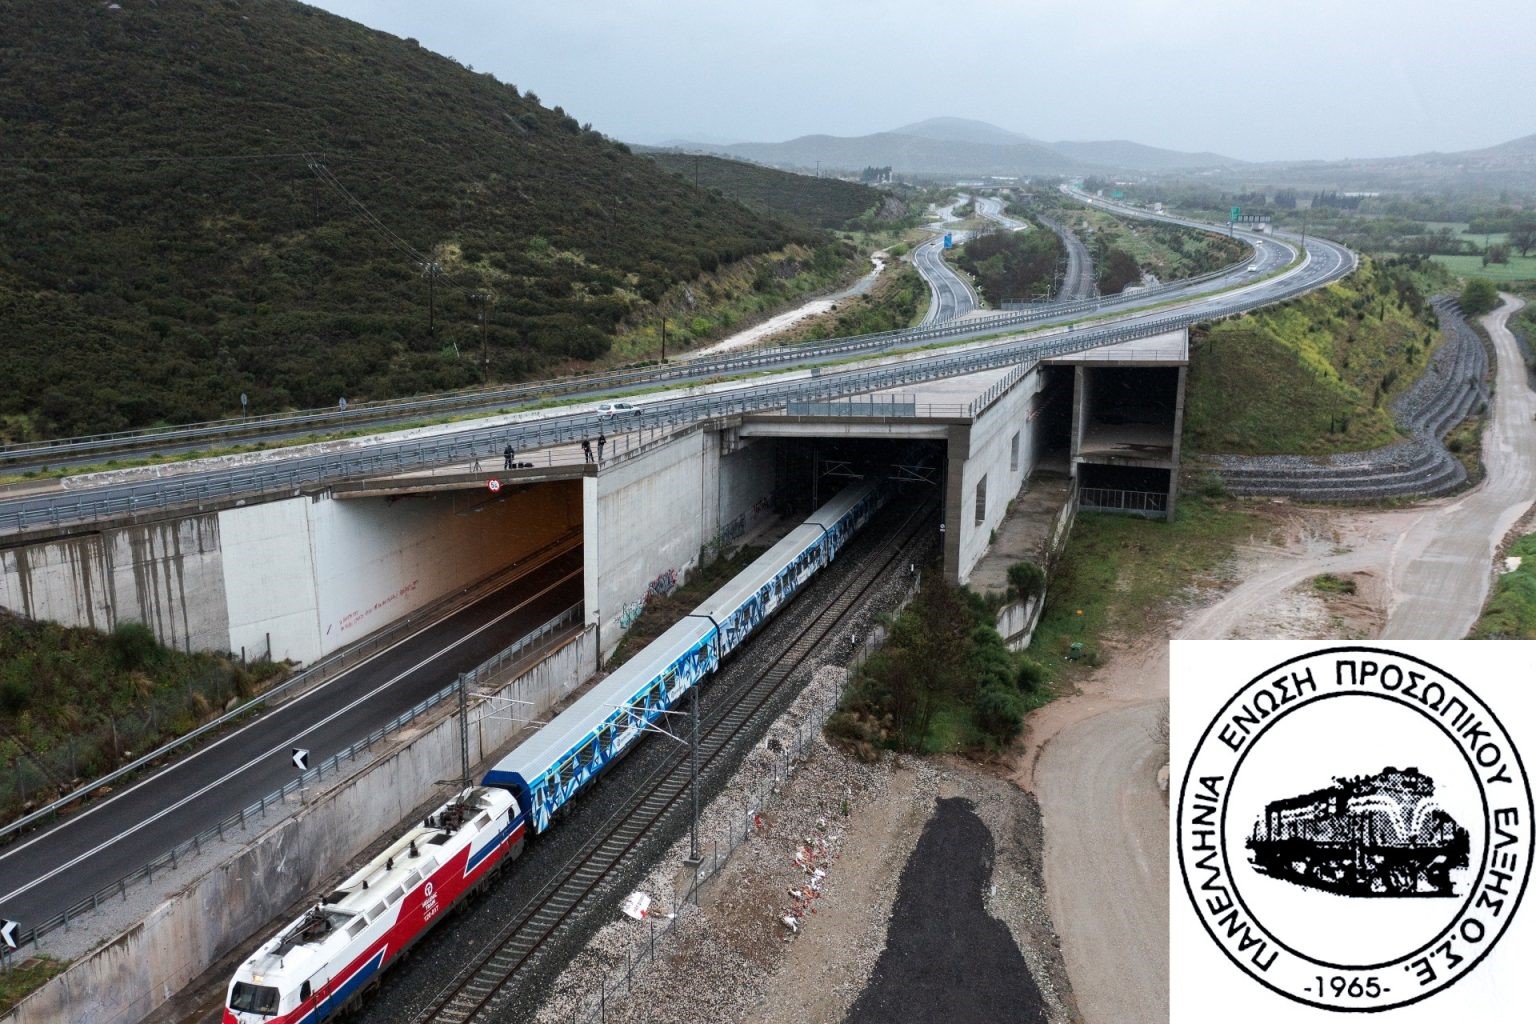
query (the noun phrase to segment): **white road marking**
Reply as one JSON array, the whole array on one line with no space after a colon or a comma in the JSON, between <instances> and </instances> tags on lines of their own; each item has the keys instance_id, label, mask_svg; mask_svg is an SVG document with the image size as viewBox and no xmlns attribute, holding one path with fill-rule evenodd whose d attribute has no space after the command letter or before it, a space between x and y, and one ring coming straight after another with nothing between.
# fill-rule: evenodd
<instances>
[{"instance_id":1,"label":"white road marking","mask_svg":"<svg viewBox=\"0 0 1536 1024\"><path fill-rule=\"evenodd\" d=\"M580 574L583 569L577 568L477 629L430 655L422 661L358 698L332 714L278 744L240 767L106 841L26 884L0 897L0 903L20 895L170 813L331 721L391 686L401 679L470 639ZM57 833L59 829L85 819L85 813L12 848L0 856L3 860ZM365 662L297 699L307 699L413 637L407 637L372 656ZM172 767L179 767L266 720L262 718L202 749ZM111 802L162 777L158 773L132 787L92 806L91 811L98 810Z\"/></svg>"}]
</instances>

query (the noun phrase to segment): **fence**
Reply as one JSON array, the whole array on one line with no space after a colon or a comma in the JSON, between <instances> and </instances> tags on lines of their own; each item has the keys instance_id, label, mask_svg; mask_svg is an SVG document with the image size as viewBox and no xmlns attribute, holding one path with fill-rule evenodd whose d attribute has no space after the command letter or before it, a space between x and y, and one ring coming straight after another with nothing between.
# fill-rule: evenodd
<instances>
[{"instance_id":1,"label":"fence","mask_svg":"<svg viewBox=\"0 0 1536 1024\"><path fill-rule=\"evenodd\" d=\"M1168 511L1168 495L1164 493L1101 488L1082 487L1079 507L1093 511L1115 511L1146 515L1166 515Z\"/></svg>"},{"instance_id":2,"label":"fence","mask_svg":"<svg viewBox=\"0 0 1536 1024\"><path fill-rule=\"evenodd\" d=\"M708 848L700 844L701 861L682 893L673 895L675 905L697 904L700 889L724 867L730 855L754 834L754 817L766 807L775 789L791 775L795 764L817 739L837 705L836 699L814 709L809 717L797 727L793 740L784 744L775 761L772 775L758 784L743 803L742 815L727 824L724 834L710 841ZM658 926L654 917L648 918L648 932L622 952L624 966L605 971L597 980L595 986L575 998L570 1016L573 1024L606 1023L609 999L632 990L636 969L656 957L659 938L663 943L674 938L684 919L680 914Z\"/></svg>"},{"instance_id":3,"label":"fence","mask_svg":"<svg viewBox=\"0 0 1536 1024\"><path fill-rule=\"evenodd\" d=\"M701 859L682 894L674 894L674 904L680 907L690 902L697 906L699 890L725 866L731 854L753 836L756 815L767 807L774 792L792 774L795 764L820 735L830 717L836 712L840 697L814 707L808 717L797 726L792 743L785 743L777 753L771 776L760 782L743 802L742 815L727 822L723 835L710 840L707 852L701 839ZM604 971L594 987L575 998L570 1016L572 1024L606 1024L609 999L632 990L636 969L657 956L657 940L674 939L684 919L680 914L658 926L654 917L647 918L649 925L647 933L622 951L624 966ZM857 648L847 667L850 677L884 641L884 627L876 626ZM896 608L903 607L920 588L922 573L912 575L906 593Z\"/></svg>"},{"instance_id":4,"label":"fence","mask_svg":"<svg viewBox=\"0 0 1536 1024\"><path fill-rule=\"evenodd\" d=\"M470 686L490 680L514 664L536 658L584 624L583 606L577 603L397 717L287 783L210 828L177 845L146 864L84 898L56 916L14 936L18 947L24 946L94 910L107 900L126 897L128 888L141 882L152 882L156 873L177 868L182 860L201 853L204 847L257 823L266 824L269 812L286 811L288 798L330 776L333 782L345 763L352 768L376 746L458 693L460 685Z\"/></svg>"}]
</instances>

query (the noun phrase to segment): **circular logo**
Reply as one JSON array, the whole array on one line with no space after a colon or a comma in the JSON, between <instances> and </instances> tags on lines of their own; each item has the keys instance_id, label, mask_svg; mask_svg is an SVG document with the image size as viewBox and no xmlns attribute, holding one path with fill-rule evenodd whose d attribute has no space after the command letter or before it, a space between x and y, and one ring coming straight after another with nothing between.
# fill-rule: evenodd
<instances>
[{"instance_id":1,"label":"circular logo","mask_svg":"<svg viewBox=\"0 0 1536 1024\"><path fill-rule=\"evenodd\" d=\"M1421 660L1393 651L1354 647L1323 650L1282 663L1252 679L1224 705L1203 731L1180 788L1176 824L1179 866L1187 894L1208 935L1234 964L1266 987L1298 1002L1333 1011L1375 1012L1422 1000L1460 980L1486 956L1509 926L1530 878L1533 796L1520 756L1496 714L1461 681Z\"/></svg>"}]
</instances>

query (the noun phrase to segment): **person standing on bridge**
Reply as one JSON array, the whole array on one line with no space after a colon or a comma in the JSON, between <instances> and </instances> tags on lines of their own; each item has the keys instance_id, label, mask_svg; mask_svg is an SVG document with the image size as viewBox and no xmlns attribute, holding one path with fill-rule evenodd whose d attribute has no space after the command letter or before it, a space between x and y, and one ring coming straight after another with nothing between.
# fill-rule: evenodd
<instances>
[{"instance_id":1,"label":"person standing on bridge","mask_svg":"<svg viewBox=\"0 0 1536 1024\"><path fill-rule=\"evenodd\" d=\"M584 462L588 463L592 462L592 451L591 442L584 438L581 442L581 448L584 458Z\"/></svg>"},{"instance_id":2,"label":"person standing on bridge","mask_svg":"<svg viewBox=\"0 0 1536 1024\"><path fill-rule=\"evenodd\" d=\"M606 439L604 433L600 430L597 441L597 454L598 462L601 463L603 456Z\"/></svg>"},{"instance_id":3,"label":"person standing on bridge","mask_svg":"<svg viewBox=\"0 0 1536 1024\"><path fill-rule=\"evenodd\" d=\"M505 447L503 452L504 458L504 470L510 470L513 468L513 462L515 450L509 442Z\"/></svg>"}]
</instances>

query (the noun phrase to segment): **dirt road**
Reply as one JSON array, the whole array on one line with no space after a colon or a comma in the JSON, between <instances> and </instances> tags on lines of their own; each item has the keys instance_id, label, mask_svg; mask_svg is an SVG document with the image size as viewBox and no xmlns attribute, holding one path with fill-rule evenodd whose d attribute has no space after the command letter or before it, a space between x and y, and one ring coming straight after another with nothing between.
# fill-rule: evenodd
<instances>
[{"instance_id":1,"label":"dirt road","mask_svg":"<svg viewBox=\"0 0 1536 1024\"><path fill-rule=\"evenodd\" d=\"M1154 779L1163 758L1157 726L1168 694L1167 634L1140 638L1085 683L1080 694L1055 702L1032 717L1016 781L1037 794L1044 817L1046 883L1050 908L1085 1024L1164 1024L1168 1019L1167 942L1167 804ZM1498 387L1482 451L1488 479L1464 496L1386 512L1295 511L1279 544L1241 552L1238 584L1170 630L1181 638L1292 636L1425 639L1464 637L1486 599L1494 552L1507 531L1529 510L1536 495L1536 398L1506 320L1521 304L1506 294L1504 305L1483 319L1496 348ZM1326 571L1358 582L1357 608L1326 608L1303 582Z\"/></svg>"}]
</instances>

